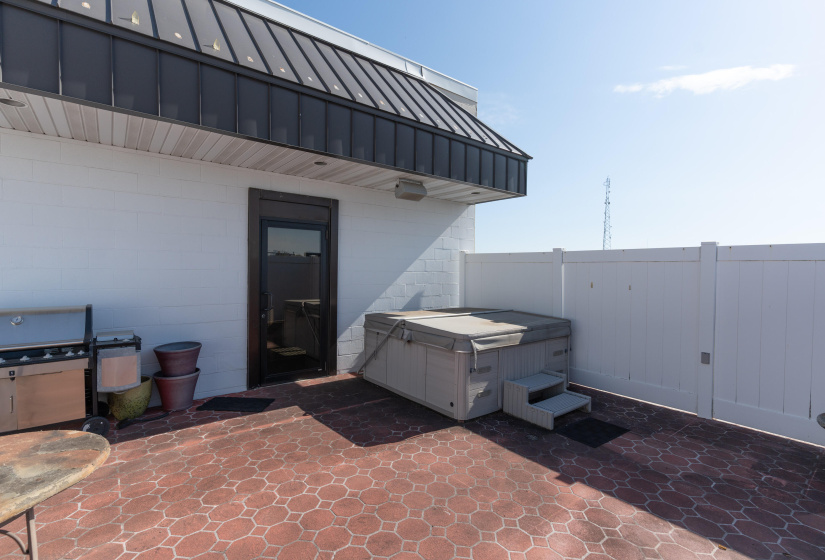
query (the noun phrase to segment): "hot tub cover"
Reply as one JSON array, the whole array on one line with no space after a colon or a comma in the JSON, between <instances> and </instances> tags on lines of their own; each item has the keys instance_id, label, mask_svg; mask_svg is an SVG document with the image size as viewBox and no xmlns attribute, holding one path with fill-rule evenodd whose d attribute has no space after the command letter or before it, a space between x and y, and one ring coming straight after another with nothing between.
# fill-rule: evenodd
<instances>
[{"instance_id":1,"label":"hot tub cover","mask_svg":"<svg viewBox=\"0 0 825 560\"><path fill-rule=\"evenodd\" d=\"M530 343L570 335L571 323L566 319L510 310L471 308L453 308L449 309L408 311L366 314L364 328L384 334L390 332L391 337L439 347L457 352L467 352L480 351L499 347Z\"/></svg>"}]
</instances>

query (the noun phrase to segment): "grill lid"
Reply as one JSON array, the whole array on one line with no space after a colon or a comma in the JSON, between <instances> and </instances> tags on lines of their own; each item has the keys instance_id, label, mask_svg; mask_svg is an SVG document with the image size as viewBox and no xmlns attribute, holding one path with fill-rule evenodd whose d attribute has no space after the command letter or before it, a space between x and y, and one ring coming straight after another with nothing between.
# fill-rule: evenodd
<instances>
[{"instance_id":1,"label":"grill lid","mask_svg":"<svg viewBox=\"0 0 825 560\"><path fill-rule=\"evenodd\" d=\"M87 345L91 342L92 322L92 305L85 306L38 308L0 309L0 351L7 351L31 348L56 347L67 345Z\"/></svg>"}]
</instances>

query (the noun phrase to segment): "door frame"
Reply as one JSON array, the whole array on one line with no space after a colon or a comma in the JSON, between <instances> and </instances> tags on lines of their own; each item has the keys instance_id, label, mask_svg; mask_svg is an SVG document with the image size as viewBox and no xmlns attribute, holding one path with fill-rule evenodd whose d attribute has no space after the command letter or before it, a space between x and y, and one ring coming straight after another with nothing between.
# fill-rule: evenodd
<instances>
[{"instance_id":1,"label":"door frame","mask_svg":"<svg viewBox=\"0 0 825 560\"><path fill-rule=\"evenodd\" d=\"M328 257L326 274L328 279L326 341L326 372L330 375L337 373L337 304L338 282L338 200L250 188L248 201L248 296L247 387L253 388L264 384L265 374L261 360L261 326L260 315L263 308L261 297L261 220L311 222L326 225L328 236L326 249Z\"/></svg>"}]
</instances>

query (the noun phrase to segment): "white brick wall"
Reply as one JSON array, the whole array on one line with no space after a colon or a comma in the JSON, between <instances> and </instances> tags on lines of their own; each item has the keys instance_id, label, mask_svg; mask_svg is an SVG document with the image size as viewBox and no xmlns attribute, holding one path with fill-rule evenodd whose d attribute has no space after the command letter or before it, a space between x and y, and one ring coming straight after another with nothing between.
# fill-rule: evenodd
<instances>
[{"instance_id":1,"label":"white brick wall","mask_svg":"<svg viewBox=\"0 0 825 560\"><path fill-rule=\"evenodd\" d=\"M338 355L338 370L350 370L360 364L363 347L363 315L372 311L458 306L460 250L474 251L474 206L429 199L416 203L396 200L392 193L218 165L0 129L0 308L94 304L96 329L131 328L144 339L144 374L157 370L152 347L167 342L192 339L203 342L197 397L216 395L246 388L247 191L253 187L338 199L340 203Z\"/></svg>"}]
</instances>

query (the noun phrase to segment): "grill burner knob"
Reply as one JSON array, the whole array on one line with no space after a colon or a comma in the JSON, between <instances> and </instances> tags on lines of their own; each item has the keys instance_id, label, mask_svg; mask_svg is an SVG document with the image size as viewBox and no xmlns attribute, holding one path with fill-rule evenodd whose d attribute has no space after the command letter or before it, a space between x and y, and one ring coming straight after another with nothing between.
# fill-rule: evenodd
<instances>
[{"instance_id":1,"label":"grill burner knob","mask_svg":"<svg viewBox=\"0 0 825 560\"><path fill-rule=\"evenodd\" d=\"M26 362L31 360L32 359L27 356L24 356L20 358L21 363L22 362Z\"/></svg>"},{"instance_id":2,"label":"grill burner knob","mask_svg":"<svg viewBox=\"0 0 825 560\"><path fill-rule=\"evenodd\" d=\"M82 350L78 350L77 355L80 356L84 355L84 351L81 349Z\"/></svg>"},{"instance_id":3,"label":"grill burner knob","mask_svg":"<svg viewBox=\"0 0 825 560\"><path fill-rule=\"evenodd\" d=\"M72 351L74 350L70 348L66 353L65 356L68 357L74 356L76 354Z\"/></svg>"},{"instance_id":4,"label":"grill burner knob","mask_svg":"<svg viewBox=\"0 0 825 560\"><path fill-rule=\"evenodd\" d=\"M51 353L47 353L42 357L45 359L49 359L53 358L53 357Z\"/></svg>"},{"instance_id":5,"label":"grill burner knob","mask_svg":"<svg viewBox=\"0 0 825 560\"><path fill-rule=\"evenodd\" d=\"M4 363L5 361L1 356L0 359L0 364Z\"/></svg>"}]
</instances>

